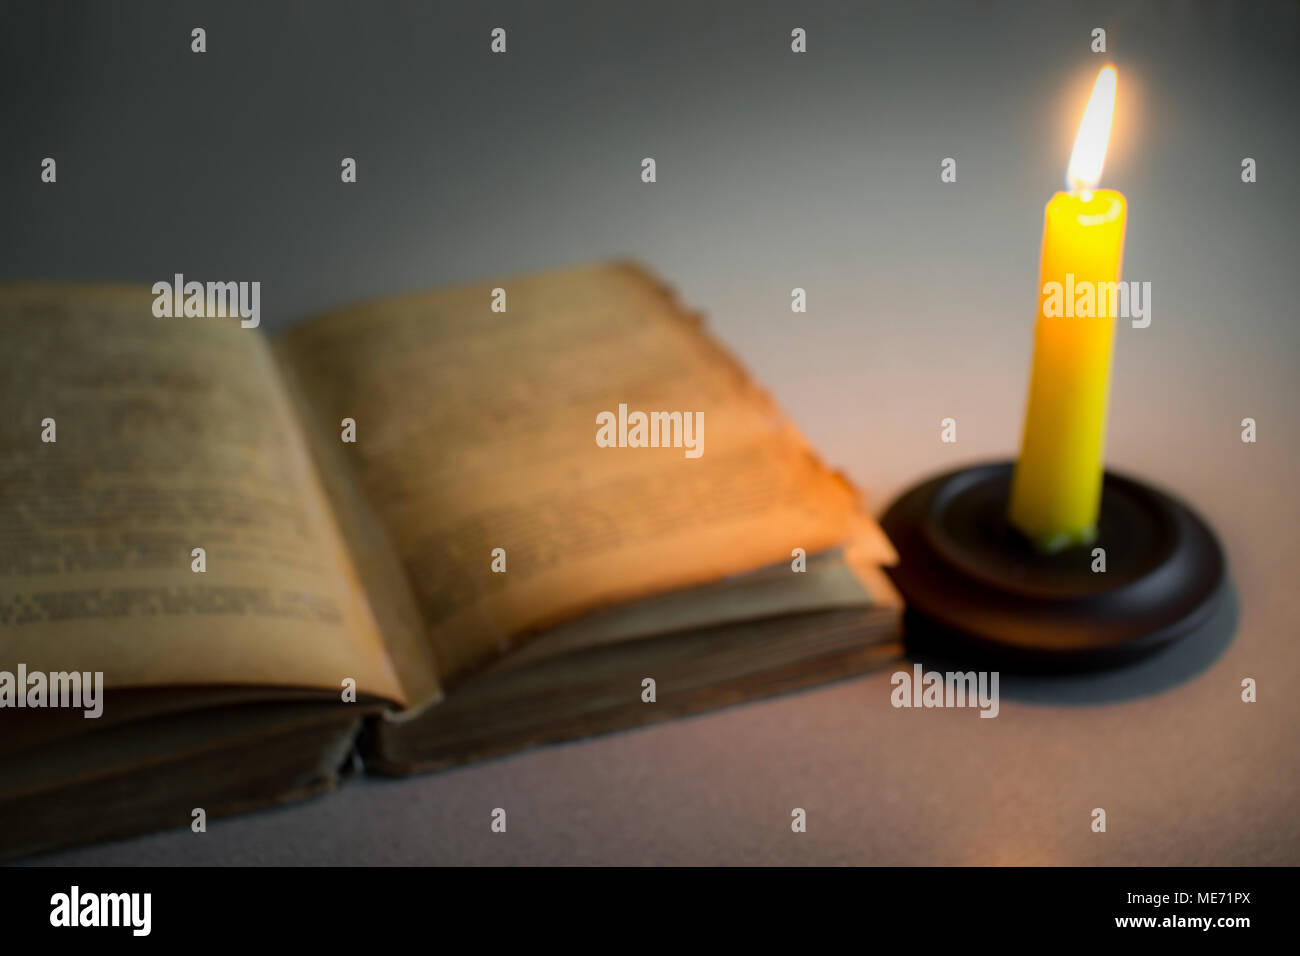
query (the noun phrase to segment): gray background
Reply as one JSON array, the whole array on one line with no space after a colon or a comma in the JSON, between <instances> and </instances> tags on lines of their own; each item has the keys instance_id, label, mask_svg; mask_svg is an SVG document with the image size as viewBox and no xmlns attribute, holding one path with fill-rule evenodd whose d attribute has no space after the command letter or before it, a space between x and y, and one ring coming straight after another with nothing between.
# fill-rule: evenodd
<instances>
[{"instance_id":1,"label":"gray background","mask_svg":"<svg viewBox=\"0 0 1300 956\"><path fill-rule=\"evenodd\" d=\"M46 857L60 863L1300 863L1297 548L1297 311L1300 10L1295 3L927 4L0 4L0 276L155 281L179 272L201 279L260 279L268 329L358 298L615 256L636 256L667 277L762 380L830 462L846 469L879 509L916 478L960 462L1015 454L1027 381L1042 206L1059 184L1094 73L1108 59L1119 69L1117 120L1104 180L1130 200L1125 277L1153 282L1153 325L1118 331L1107 459L1192 501L1223 537L1238 595L1206 636L1132 671L1106 677L1004 684L1001 715L891 709L887 671L813 691L406 781L355 781L323 799L174 832ZM359 183L339 184L340 157L358 158ZM491 27L509 29L509 53L488 53ZM1092 27L1108 28L1109 56L1089 52ZM189 53L189 29L208 29L208 54ZM641 157L657 158L659 183L639 183ZM791 287L808 289L809 313L790 314ZM508 808L509 834L489 833L489 812ZM939 420L958 419L959 443L939 443ZM1239 702L1242 677L1259 679L1259 703ZM38 182L42 157L58 159L58 184ZM808 54L789 52L791 27L808 29ZM1238 440L1243 416L1259 421L1258 445ZM940 184L939 161L958 158L958 183ZM1241 157L1259 161L1259 183L1240 183ZM793 806L808 809L808 833L789 832ZM1109 833L1091 834L1089 812L1107 808Z\"/></svg>"}]
</instances>

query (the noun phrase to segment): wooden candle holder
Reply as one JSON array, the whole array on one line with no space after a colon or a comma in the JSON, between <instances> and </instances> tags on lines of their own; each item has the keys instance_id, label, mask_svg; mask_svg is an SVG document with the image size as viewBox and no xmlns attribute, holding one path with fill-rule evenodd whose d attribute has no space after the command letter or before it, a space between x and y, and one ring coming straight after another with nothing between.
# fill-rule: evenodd
<instances>
[{"instance_id":1,"label":"wooden candle holder","mask_svg":"<svg viewBox=\"0 0 1300 956\"><path fill-rule=\"evenodd\" d=\"M1097 537L1092 543L1049 554L1038 552L1006 517L1013 463L1003 462L966 468L940 475L913 487L891 505L880 522L899 553L899 563L888 571L907 603L907 644L957 659L1022 670L1086 670L1114 666L1143 657L1194 631L1209 618L1226 590L1226 561L1216 537L1200 518L1181 502L1141 482L1111 473L1105 473Z\"/></svg>"}]
</instances>

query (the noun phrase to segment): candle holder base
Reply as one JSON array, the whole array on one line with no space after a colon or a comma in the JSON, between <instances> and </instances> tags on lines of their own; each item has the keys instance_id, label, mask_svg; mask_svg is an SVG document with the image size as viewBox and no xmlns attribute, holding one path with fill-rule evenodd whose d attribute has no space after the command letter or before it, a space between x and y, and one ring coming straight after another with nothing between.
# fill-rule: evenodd
<instances>
[{"instance_id":1,"label":"candle holder base","mask_svg":"<svg viewBox=\"0 0 1300 956\"><path fill-rule=\"evenodd\" d=\"M1105 475L1096 540L1048 555L1036 550L1006 519L1013 463L1008 462L971 467L944 474L913 487L891 505L880 522L899 554L899 564L887 570L908 604L907 639L909 646L935 651L945 656L1024 670L1084 670L1118 665L1146 655L1191 632L1208 619L1226 589L1226 562L1215 535L1187 506L1147 485L1109 472Z\"/></svg>"}]
</instances>

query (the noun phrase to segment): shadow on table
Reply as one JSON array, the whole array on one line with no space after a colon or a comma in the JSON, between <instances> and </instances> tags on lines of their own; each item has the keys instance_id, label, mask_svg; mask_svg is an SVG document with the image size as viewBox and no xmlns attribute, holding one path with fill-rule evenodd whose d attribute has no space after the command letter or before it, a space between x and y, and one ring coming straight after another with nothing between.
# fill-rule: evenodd
<instances>
[{"instance_id":1,"label":"shadow on table","mask_svg":"<svg viewBox=\"0 0 1300 956\"><path fill-rule=\"evenodd\" d=\"M1025 672L1006 665L994 667L999 671L999 695L1009 700L1056 705L1095 705L1155 695L1192 679L1210 667L1230 644L1236 632L1239 618L1239 604L1235 587L1229 579L1224 585L1224 593L1210 618L1197 630L1152 655L1112 669L1078 674ZM909 638L909 660L922 662L926 669L943 670L971 670L973 662L927 645L919 646ZM984 661L984 670L992 665Z\"/></svg>"}]
</instances>

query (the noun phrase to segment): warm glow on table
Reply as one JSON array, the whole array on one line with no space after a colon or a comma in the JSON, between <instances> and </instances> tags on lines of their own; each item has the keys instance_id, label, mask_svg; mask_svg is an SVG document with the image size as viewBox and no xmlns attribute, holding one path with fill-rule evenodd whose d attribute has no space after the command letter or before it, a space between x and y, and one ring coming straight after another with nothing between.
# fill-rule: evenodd
<instances>
[{"instance_id":1,"label":"warm glow on table","mask_svg":"<svg viewBox=\"0 0 1300 956\"><path fill-rule=\"evenodd\" d=\"M1126 217L1126 199L1110 189L1093 192L1100 178L1114 102L1115 74L1108 66L1098 78L1075 144L1067 178L1072 191L1057 193L1046 206L1041 254L1038 317L1035 332L1034 356L1021 451L1014 473L1009 514L1012 523L1045 551L1092 541L1100 508L1104 439L1115 318L1044 314L1048 283L1078 289L1080 283L1114 283L1120 280Z\"/></svg>"}]
</instances>

